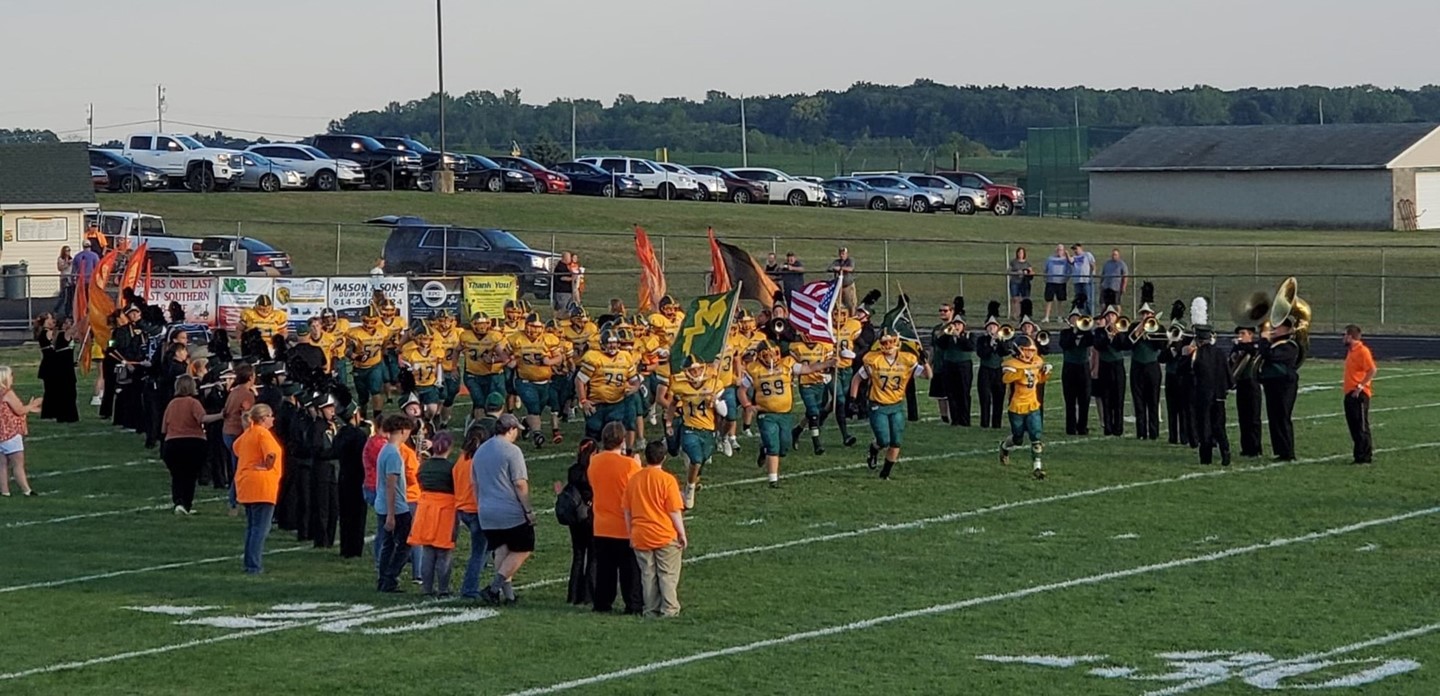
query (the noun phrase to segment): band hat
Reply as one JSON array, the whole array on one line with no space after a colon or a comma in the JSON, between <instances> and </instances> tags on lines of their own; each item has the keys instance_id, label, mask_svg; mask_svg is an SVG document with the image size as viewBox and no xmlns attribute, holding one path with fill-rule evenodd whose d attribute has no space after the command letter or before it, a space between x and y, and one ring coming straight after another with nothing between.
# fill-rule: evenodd
<instances>
[{"instance_id":1,"label":"band hat","mask_svg":"<svg viewBox=\"0 0 1440 696\"><path fill-rule=\"evenodd\" d=\"M1148 313L1152 315L1156 315L1157 313L1150 303L1147 302L1141 305L1137 313L1143 314Z\"/></svg>"},{"instance_id":2,"label":"band hat","mask_svg":"<svg viewBox=\"0 0 1440 696\"><path fill-rule=\"evenodd\" d=\"M1077 317L1084 316L1083 311L1078 307L1073 307L1066 317Z\"/></svg>"},{"instance_id":3,"label":"band hat","mask_svg":"<svg viewBox=\"0 0 1440 696\"><path fill-rule=\"evenodd\" d=\"M1214 333L1213 327L1207 324L1198 324L1193 327L1194 334L1197 341L1208 341L1214 338Z\"/></svg>"},{"instance_id":4,"label":"band hat","mask_svg":"<svg viewBox=\"0 0 1440 696\"><path fill-rule=\"evenodd\" d=\"M416 392L411 392L408 397L401 403L400 407L403 408L412 404L423 405Z\"/></svg>"},{"instance_id":5,"label":"band hat","mask_svg":"<svg viewBox=\"0 0 1440 696\"><path fill-rule=\"evenodd\" d=\"M1237 325L1234 330L1236 334L1242 331L1248 331L1253 333L1258 331L1258 327L1254 325Z\"/></svg>"},{"instance_id":6,"label":"band hat","mask_svg":"<svg viewBox=\"0 0 1440 696\"><path fill-rule=\"evenodd\" d=\"M1118 307L1114 305L1110 305L1105 307L1104 311L1102 312L1102 316L1114 314L1117 317L1121 316L1120 311Z\"/></svg>"}]
</instances>

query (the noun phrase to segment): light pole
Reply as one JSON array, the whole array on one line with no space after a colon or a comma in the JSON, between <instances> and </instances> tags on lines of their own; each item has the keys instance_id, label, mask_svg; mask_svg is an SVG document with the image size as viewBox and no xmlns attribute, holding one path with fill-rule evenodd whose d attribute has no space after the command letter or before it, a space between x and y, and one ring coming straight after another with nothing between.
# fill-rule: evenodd
<instances>
[{"instance_id":1,"label":"light pole","mask_svg":"<svg viewBox=\"0 0 1440 696\"><path fill-rule=\"evenodd\" d=\"M447 159L445 121L445 103L443 37L443 23L442 0L436 0L437 52L437 64L440 156L438 167L434 179L432 189L439 193L454 193L454 174L450 169Z\"/></svg>"}]
</instances>

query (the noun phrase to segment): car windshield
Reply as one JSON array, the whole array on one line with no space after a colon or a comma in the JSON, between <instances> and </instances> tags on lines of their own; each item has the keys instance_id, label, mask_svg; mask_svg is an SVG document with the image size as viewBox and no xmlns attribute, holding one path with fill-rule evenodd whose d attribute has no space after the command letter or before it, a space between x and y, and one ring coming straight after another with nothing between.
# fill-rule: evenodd
<instances>
[{"instance_id":1,"label":"car windshield","mask_svg":"<svg viewBox=\"0 0 1440 696\"><path fill-rule=\"evenodd\" d=\"M774 175L777 181L797 181L789 175L775 170Z\"/></svg>"},{"instance_id":2,"label":"car windshield","mask_svg":"<svg viewBox=\"0 0 1440 696\"><path fill-rule=\"evenodd\" d=\"M246 237L241 237L241 247L248 252L255 253L274 253L279 251L279 250L264 242L258 239Z\"/></svg>"},{"instance_id":3,"label":"car windshield","mask_svg":"<svg viewBox=\"0 0 1440 696\"><path fill-rule=\"evenodd\" d=\"M988 185L992 185L995 183L987 177L982 174L974 173L973 176L980 180L983 184Z\"/></svg>"},{"instance_id":4,"label":"car windshield","mask_svg":"<svg viewBox=\"0 0 1440 696\"><path fill-rule=\"evenodd\" d=\"M191 137L182 135L174 138L174 139L190 149L203 149L206 147Z\"/></svg>"},{"instance_id":5,"label":"car windshield","mask_svg":"<svg viewBox=\"0 0 1440 696\"><path fill-rule=\"evenodd\" d=\"M546 170L546 167L530 159L523 157L512 157L511 159L531 169Z\"/></svg>"},{"instance_id":6,"label":"car windshield","mask_svg":"<svg viewBox=\"0 0 1440 696\"><path fill-rule=\"evenodd\" d=\"M405 147L415 152L423 154L431 152L431 149L427 146L415 140L407 138L398 139Z\"/></svg>"},{"instance_id":7,"label":"car windshield","mask_svg":"<svg viewBox=\"0 0 1440 696\"><path fill-rule=\"evenodd\" d=\"M332 159L329 155L318 149L310 146L296 146L302 151L318 159Z\"/></svg>"},{"instance_id":8,"label":"car windshield","mask_svg":"<svg viewBox=\"0 0 1440 696\"><path fill-rule=\"evenodd\" d=\"M466 158L472 162L483 168L490 169L498 169L502 168L501 166L492 160L486 157L478 155L470 155Z\"/></svg>"},{"instance_id":9,"label":"car windshield","mask_svg":"<svg viewBox=\"0 0 1440 696\"><path fill-rule=\"evenodd\" d=\"M522 241L509 232L502 230L490 230L486 235L487 239L491 244L493 248L508 250L529 250L530 248Z\"/></svg>"},{"instance_id":10,"label":"car windshield","mask_svg":"<svg viewBox=\"0 0 1440 696\"><path fill-rule=\"evenodd\" d=\"M272 164L270 160L255 152L246 152L246 158L252 161L259 166L269 166Z\"/></svg>"},{"instance_id":11,"label":"car windshield","mask_svg":"<svg viewBox=\"0 0 1440 696\"><path fill-rule=\"evenodd\" d=\"M581 162L569 162L564 165L565 169L574 173L601 175L609 176L609 173L592 164Z\"/></svg>"},{"instance_id":12,"label":"car windshield","mask_svg":"<svg viewBox=\"0 0 1440 696\"><path fill-rule=\"evenodd\" d=\"M379 150L386 147L374 138L367 136L356 136L355 139L358 140L367 151Z\"/></svg>"}]
</instances>

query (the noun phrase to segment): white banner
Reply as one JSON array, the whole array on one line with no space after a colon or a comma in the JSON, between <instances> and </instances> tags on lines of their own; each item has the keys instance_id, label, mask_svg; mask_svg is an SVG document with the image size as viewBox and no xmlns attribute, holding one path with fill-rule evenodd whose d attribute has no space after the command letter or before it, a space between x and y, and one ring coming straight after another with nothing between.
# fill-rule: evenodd
<instances>
[{"instance_id":1,"label":"white banner","mask_svg":"<svg viewBox=\"0 0 1440 696\"><path fill-rule=\"evenodd\" d=\"M184 309L187 322L215 327L217 321L216 302L217 280L214 276L166 276L150 278L148 286L142 292L149 302L167 308L170 302L176 302Z\"/></svg>"},{"instance_id":2,"label":"white banner","mask_svg":"<svg viewBox=\"0 0 1440 696\"><path fill-rule=\"evenodd\" d=\"M256 298L262 295L273 297L274 279L269 277L221 277L219 281L217 301L218 328L233 329L238 325L241 312L245 309L254 307Z\"/></svg>"},{"instance_id":3,"label":"white banner","mask_svg":"<svg viewBox=\"0 0 1440 696\"><path fill-rule=\"evenodd\" d=\"M389 276L385 277L337 277L329 279L328 292L329 306L333 308L339 316L354 321L359 319L366 308L370 306L373 290L377 288L382 290L387 298L394 301L402 316L408 322L409 315L408 288L408 280L402 276Z\"/></svg>"},{"instance_id":4,"label":"white banner","mask_svg":"<svg viewBox=\"0 0 1440 696\"><path fill-rule=\"evenodd\" d=\"M328 302L329 281L324 278L289 278L281 277L275 279L274 299L276 308L286 311L292 332L303 333L310 318L318 318Z\"/></svg>"}]
</instances>

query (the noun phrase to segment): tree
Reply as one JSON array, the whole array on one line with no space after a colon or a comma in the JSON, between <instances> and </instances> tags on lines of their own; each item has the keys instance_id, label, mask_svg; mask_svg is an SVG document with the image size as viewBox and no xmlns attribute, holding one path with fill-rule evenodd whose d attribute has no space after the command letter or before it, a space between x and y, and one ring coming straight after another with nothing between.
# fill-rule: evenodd
<instances>
[{"instance_id":1,"label":"tree","mask_svg":"<svg viewBox=\"0 0 1440 696\"><path fill-rule=\"evenodd\" d=\"M552 167L556 164L569 160L569 151L562 147L546 134L542 134L528 149L528 157L547 167Z\"/></svg>"}]
</instances>

